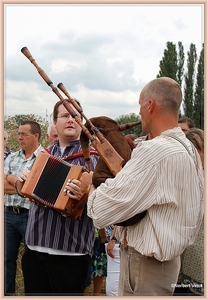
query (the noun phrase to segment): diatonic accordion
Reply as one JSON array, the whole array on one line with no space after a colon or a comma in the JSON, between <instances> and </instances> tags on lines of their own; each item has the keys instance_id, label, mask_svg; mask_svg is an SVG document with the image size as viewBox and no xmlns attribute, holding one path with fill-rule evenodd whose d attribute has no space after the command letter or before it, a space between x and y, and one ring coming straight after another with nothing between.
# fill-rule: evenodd
<instances>
[{"instance_id":1,"label":"diatonic accordion","mask_svg":"<svg viewBox=\"0 0 208 300\"><path fill-rule=\"evenodd\" d=\"M21 194L29 198L30 201L37 205L42 206L48 207L54 209L62 214L62 215L72 217L73 219L73 212L79 202L73 199L70 199L68 195L63 191L66 185L68 180L76 179L80 179L82 173L86 170L84 166L72 165L65 161L61 159L44 152L40 152L35 161L30 171L29 175L24 184L21 190ZM82 212L74 218L75 219L81 216Z\"/></svg>"}]
</instances>

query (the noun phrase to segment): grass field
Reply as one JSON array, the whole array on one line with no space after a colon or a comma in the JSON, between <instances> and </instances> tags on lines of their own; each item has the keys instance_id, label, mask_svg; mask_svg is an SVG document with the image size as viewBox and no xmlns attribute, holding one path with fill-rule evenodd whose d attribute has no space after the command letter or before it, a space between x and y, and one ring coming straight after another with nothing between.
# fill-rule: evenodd
<instances>
[{"instance_id":1,"label":"grass field","mask_svg":"<svg viewBox=\"0 0 208 300\"><path fill-rule=\"evenodd\" d=\"M24 251L24 247L22 243L20 246L18 258L17 265L16 283L16 290L15 292L16 296L24 296L24 285L22 272L21 265L21 258ZM85 295L88 296L92 296L93 288L93 284L90 284L92 285L88 287ZM106 296L105 291L105 280L104 280L102 289L101 294L101 296Z\"/></svg>"},{"instance_id":2,"label":"grass field","mask_svg":"<svg viewBox=\"0 0 208 300\"><path fill-rule=\"evenodd\" d=\"M24 285L22 272L21 265L21 258L24 251L24 247L23 244L21 244L19 249L19 253L17 262L17 266L16 281L16 289L15 294L18 296L24 295Z\"/></svg>"}]
</instances>

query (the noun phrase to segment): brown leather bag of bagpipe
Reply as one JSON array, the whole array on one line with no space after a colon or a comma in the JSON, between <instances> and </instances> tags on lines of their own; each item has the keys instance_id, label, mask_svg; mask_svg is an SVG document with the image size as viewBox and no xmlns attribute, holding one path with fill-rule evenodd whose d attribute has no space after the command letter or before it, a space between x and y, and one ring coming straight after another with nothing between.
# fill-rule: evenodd
<instances>
[{"instance_id":1,"label":"brown leather bag of bagpipe","mask_svg":"<svg viewBox=\"0 0 208 300\"><path fill-rule=\"evenodd\" d=\"M88 171L91 171L90 161L89 156L90 158L89 144L96 149L100 156L95 169L93 173L92 182L96 188L108 178L113 178L122 168L130 158L132 149L135 145L127 139L123 134L122 131L141 124L140 121L127 124L119 125L113 120L105 116L96 117L88 119L83 112L82 108L77 103L69 94L63 84L64 83L59 83L57 86L65 95L71 104L63 98L59 91L53 84L49 77L46 74L37 64L27 47L23 47L21 51L30 61L36 68L38 72L45 82L50 86L52 90L58 97L67 110L75 120L82 128L82 132L80 138L83 154L88 166ZM146 215L146 210L136 215L120 223L114 224L120 226L130 226L136 224ZM77 205L77 211L82 210L88 200L86 196L84 200ZM83 125L80 115L87 121ZM72 110L72 105L76 109ZM75 215L73 219L77 219Z\"/></svg>"}]
</instances>

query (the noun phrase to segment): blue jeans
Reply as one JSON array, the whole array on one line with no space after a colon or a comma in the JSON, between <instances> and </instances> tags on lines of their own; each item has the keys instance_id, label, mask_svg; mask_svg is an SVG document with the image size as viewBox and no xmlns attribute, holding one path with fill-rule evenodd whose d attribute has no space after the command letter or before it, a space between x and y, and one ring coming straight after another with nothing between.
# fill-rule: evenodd
<instances>
[{"instance_id":1,"label":"blue jeans","mask_svg":"<svg viewBox=\"0 0 208 300\"><path fill-rule=\"evenodd\" d=\"M15 289L16 267L16 262L18 255L19 248L21 241L25 242L25 233L27 224L28 216L28 210L22 208L20 213L13 212L12 208L4 207L4 263L4 267L5 273L4 277L5 295L15 294Z\"/></svg>"}]
</instances>

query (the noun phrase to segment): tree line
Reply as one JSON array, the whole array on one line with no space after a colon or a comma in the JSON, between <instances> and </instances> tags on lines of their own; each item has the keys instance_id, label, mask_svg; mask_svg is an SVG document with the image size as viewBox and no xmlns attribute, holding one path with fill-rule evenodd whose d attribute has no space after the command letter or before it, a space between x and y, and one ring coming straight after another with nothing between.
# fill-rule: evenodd
<instances>
[{"instance_id":1,"label":"tree line","mask_svg":"<svg viewBox=\"0 0 208 300\"><path fill-rule=\"evenodd\" d=\"M168 41L161 60L159 64L159 71L155 78L166 76L176 80L180 85L183 92L183 100L182 109L180 112L180 116L185 115L193 120L196 127L204 129L204 43L202 46L199 57L197 57L197 50L195 45L191 43L187 53L186 68L185 67L185 54L182 42L178 42L177 46L171 42ZM16 115L12 117L8 116L4 116L4 127L7 131L9 135L9 140L8 145L13 151L17 151L19 148L19 144L17 138L17 131L19 126L22 121L30 119L39 123L41 127L42 135L39 142L45 147L47 146L46 133L47 133L48 121L42 117L32 114L28 115ZM122 115L114 120L119 124L124 124L137 121L141 118L136 113L131 113L127 115ZM141 125L125 130L123 134L133 134L140 135L141 131Z\"/></svg>"},{"instance_id":2,"label":"tree line","mask_svg":"<svg viewBox=\"0 0 208 300\"><path fill-rule=\"evenodd\" d=\"M179 113L182 115L185 115L190 118L194 121L196 127L204 129L204 43L202 46L199 57L197 57L197 50L195 45L191 43L189 49L187 53L186 70L184 69L185 59L184 47L180 41L177 46L171 42L166 42L167 49L164 50L163 58L160 62L160 69L157 77L167 76L177 81L180 85L182 89L183 93L183 112Z\"/></svg>"}]
</instances>

